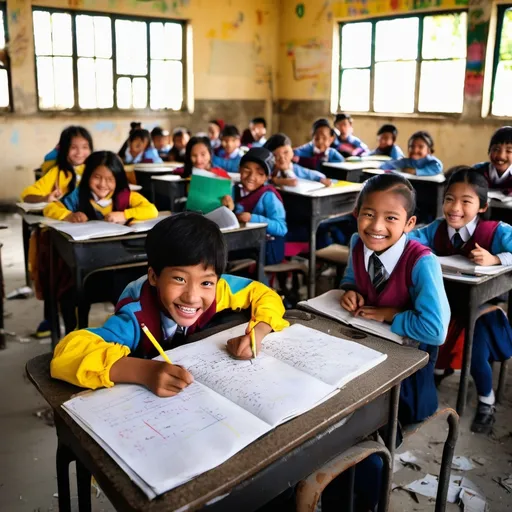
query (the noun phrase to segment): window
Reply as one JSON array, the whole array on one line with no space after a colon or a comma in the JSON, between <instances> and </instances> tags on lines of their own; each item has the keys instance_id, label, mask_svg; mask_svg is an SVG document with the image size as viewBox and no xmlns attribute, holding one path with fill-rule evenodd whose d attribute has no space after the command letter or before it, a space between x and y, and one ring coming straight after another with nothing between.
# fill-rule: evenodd
<instances>
[{"instance_id":1,"label":"window","mask_svg":"<svg viewBox=\"0 0 512 512\"><path fill-rule=\"evenodd\" d=\"M496 49L495 56L495 66L491 113L496 116L512 116L512 102L510 96L510 92L512 88L512 6L502 6L499 10L499 14Z\"/></svg>"},{"instance_id":2,"label":"window","mask_svg":"<svg viewBox=\"0 0 512 512\"><path fill-rule=\"evenodd\" d=\"M183 47L184 35L183 24L176 22L145 20L92 14L63 12L34 9L33 15L38 97L40 110L135 109L181 109L183 104L184 86Z\"/></svg>"},{"instance_id":3,"label":"window","mask_svg":"<svg viewBox=\"0 0 512 512\"><path fill-rule=\"evenodd\" d=\"M6 27L5 4L0 6L0 110L9 110L10 106L10 95L9 78L7 54L5 50L6 46Z\"/></svg>"},{"instance_id":4,"label":"window","mask_svg":"<svg viewBox=\"0 0 512 512\"><path fill-rule=\"evenodd\" d=\"M339 105L342 110L366 112L401 113L429 112L434 113L461 113L463 108L464 81L466 61L466 48L467 16L465 12L453 12L441 14L405 16L397 18L345 23L340 25L340 37L341 41Z\"/></svg>"}]
</instances>

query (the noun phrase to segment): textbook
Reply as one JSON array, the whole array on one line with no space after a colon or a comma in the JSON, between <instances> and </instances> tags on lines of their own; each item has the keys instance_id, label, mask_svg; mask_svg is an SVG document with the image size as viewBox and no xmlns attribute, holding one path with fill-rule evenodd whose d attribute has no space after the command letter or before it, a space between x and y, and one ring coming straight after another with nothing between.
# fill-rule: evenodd
<instances>
[{"instance_id":1,"label":"textbook","mask_svg":"<svg viewBox=\"0 0 512 512\"><path fill-rule=\"evenodd\" d=\"M216 209L205 215L205 217L211 220L217 224L221 230L221 231L237 229L241 227L235 214L228 208L224 206L220 206L222 207Z\"/></svg>"},{"instance_id":2,"label":"textbook","mask_svg":"<svg viewBox=\"0 0 512 512\"><path fill-rule=\"evenodd\" d=\"M402 345L404 341L403 337L396 334L391 331L391 326L385 323L378 322L374 320L370 320L355 316L341 307L340 302L342 295L346 292L338 289L336 290L331 290L315 298L299 302L297 306L326 316L332 318L352 327L357 328L374 335L388 339Z\"/></svg>"},{"instance_id":3,"label":"textbook","mask_svg":"<svg viewBox=\"0 0 512 512\"><path fill-rule=\"evenodd\" d=\"M45 202L31 203L22 202L19 202L15 204L24 211L27 212L42 212L44 209L49 203Z\"/></svg>"},{"instance_id":4,"label":"textbook","mask_svg":"<svg viewBox=\"0 0 512 512\"><path fill-rule=\"evenodd\" d=\"M232 190L232 179L222 178L211 172L197 169L193 169L189 188L186 206L187 210L200 212L204 214L208 213L218 208L221 204L222 197L226 195L231 196Z\"/></svg>"},{"instance_id":5,"label":"textbook","mask_svg":"<svg viewBox=\"0 0 512 512\"><path fill-rule=\"evenodd\" d=\"M465 257L460 255L437 257L441 265L443 273L452 274L464 274L476 276L493 275L504 272L509 269L512 269L512 266L497 265L489 266L479 266L473 263L472 261Z\"/></svg>"},{"instance_id":6,"label":"textbook","mask_svg":"<svg viewBox=\"0 0 512 512\"><path fill-rule=\"evenodd\" d=\"M512 195L507 195L503 192L499 190L489 190L488 193L488 197L489 199L493 199L504 203L511 203L512 201Z\"/></svg>"},{"instance_id":7,"label":"textbook","mask_svg":"<svg viewBox=\"0 0 512 512\"><path fill-rule=\"evenodd\" d=\"M360 344L324 333L298 324L265 337L261 351L255 359L243 361L232 359L225 348L227 340L245 333L245 324L166 352L175 364L183 365L194 377L195 381L176 396L168 398L159 398L146 388L136 385L118 384L111 388L81 393L62 405L65 411L91 436L96 440L150 499L184 483L198 475L216 467L277 426L309 410L330 398L351 380L365 373L386 359L386 355Z\"/></svg>"}]
</instances>

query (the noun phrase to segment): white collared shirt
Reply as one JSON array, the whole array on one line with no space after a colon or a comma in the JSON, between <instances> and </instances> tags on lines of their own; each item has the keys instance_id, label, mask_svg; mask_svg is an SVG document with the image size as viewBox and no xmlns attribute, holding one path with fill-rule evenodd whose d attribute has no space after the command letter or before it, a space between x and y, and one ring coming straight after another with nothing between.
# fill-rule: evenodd
<instances>
[{"instance_id":1,"label":"white collared shirt","mask_svg":"<svg viewBox=\"0 0 512 512\"><path fill-rule=\"evenodd\" d=\"M160 313L161 324L162 328L163 339L166 340L170 338L173 338L177 328L176 322L162 313ZM188 328L183 326L184 334L186 334Z\"/></svg>"},{"instance_id":2,"label":"white collared shirt","mask_svg":"<svg viewBox=\"0 0 512 512\"><path fill-rule=\"evenodd\" d=\"M293 167L293 163L291 163L289 169L279 171L280 177L290 179L296 179L297 177L294 172Z\"/></svg>"},{"instance_id":3,"label":"white collared shirt","mask_svg":"<svg viewBox=\"0 0 512 512\"><path fill-rule=\"evenodd\" d=\"M388 280L403 253L408 239L404 233L399 240L392 246L378 256L384 268L384 275ZM373 262L370 266L370 258L374 251L370 250L364 244L364 259L365 267L371 278L373 281L374 275Z\"/></svg>"},{"instance_id":4,"label":"white collared shirt","mask_svg":"<svg viewBox=\"0 0 512 512\"><path fill-rule=\"evenodd\" d=\"M501 183L512 176L512 164L500 177L494 165L490 164L489 167L489 176L493 184L499 184Z\"/></svg>"},{"instance_id":5,"label":"white collared shirt","mask_svg":"<svg viewBox=\"0 0 512 512\"><path fill-rule=\"evenodd\" d=\"M451 241L453 237L457 231L465 244L473 235L478 223L479 219L478 214L474 219L458 230L455 229L449 226L447 230L449 238Z\"/></svg>"},{"instance_id":6,"label":"white collared shirt","mask_svg":"<svg viewBox=\"0 0 512 512\"><path fill-rule=\"evenodd\" d=\"M112 198L105 198L100 200L98 196L93 192L91 190L91 193L95 202L101 207L103 208L112 204Z\"/></svg>"}]
</instances>

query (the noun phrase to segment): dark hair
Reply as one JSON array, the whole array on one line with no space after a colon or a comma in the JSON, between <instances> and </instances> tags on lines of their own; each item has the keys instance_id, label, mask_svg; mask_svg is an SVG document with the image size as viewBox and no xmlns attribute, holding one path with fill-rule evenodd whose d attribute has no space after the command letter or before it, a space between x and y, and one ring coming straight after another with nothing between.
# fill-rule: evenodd
<instances>
[{"instance_id":1,"label":"dark hair","mask_svg":"<svg viewBox=\"0 0 512 512\"><path fill-rule=\"evenodd\" d=\"M91 152L93 151L93 145L92 138L88 130L80 126L70 126L62 131L58 144L59 149L56 161L59 171L63 171L67 177L70 173L72 177L68 187L68 193L73 191L76 186L76 174L73 165L68 160L68 154L74 137L82 137L88 142Z\"/></svg>"},{"instance_id":2,"label":"dark hair","mask_svg":"<svg viewBox=\"0 0 512 512\"><path fill-rule=\"evenodd\" d=\"M407 213L407 219L411 218L414 214L416 209L416 193L410 182L402 176L397 174L386 173L374 176L365 182L361 191L360 192L356 201L356 209L358 213L362 206L364 199L371 193L383 191L389 191L402 196L405 200L405 209Z\"/></svg>"},{"instance_id":3,"label":"dark hair","mask_svg":"<svg viewBox=\"0 0 512 512\"><path fill-rule=\"evenodd\" d=\"M223 130L225 126L225 122L223 120L219 119L213 119L209 121L209 124L214 124L218 126L220 131L222 131Z\"/></svg>"},{"instance_id":4,"label":"dark hair","mask_svg":"<svg viewBox=\"0 0 512 512\"><path fill-rule=\"evenodd\" d=\"M159 136L167 136L169 135L169 131L159 126L157 126L153 128L151 132L151 137L152 139Z\"/></svg>"},{"instance_id":5,"label":"dark hair","mask_svg":"<svg viewBox=\"0 0 512 512\"><path fill-rule=\"evenodd\" d=\"M324 118L320 118L315 121L312 126L312 136L313 134L313 137L317 130L323 127L327 127L330 131L331 136L334 137L336 134L328 119Z\"/></svg>"},{"instance_id":6,"label":"dark hair","mask_svg":"<svg viewBox=\"0 0 512 512\"><path fill-rule=\"evenodd\" d=\"M204 265L205 269L211 265L218 277L224 272L227 260L227 246L224 238L217 224L198 213L192 212L183 212L169 217L156 224L148 233L145 246L149 265L158 276L165 267Z\"/></svg>"},{"instance_id":7,"label":"dark hair","mask_svg":"<svg viewBox=\"0 0 512 512\"><path fill-rule=\"evenodd\" d=\"M151 140L150 134L148 130L144 129L136 129L132 131L131 131L128 139L130 143L137 139L141 139L142 141L146 141L148 145L150 144Z\"/></svg>"},{"instance_id":8,"label":"dark hair","mask_svg":"<svg viewBox=\"0 0 512 512\"><path fill-rule=\"evenodd\" d=\"M346 120L348 120L351 125L353 121L351 115L343 112L341 113L337 113L334 118L334 123L335 125L339 122Z\"/></svg>"},{"instance_id":9,"label":"dark hair","mask_svg":"<svg viewBox=\"0 0 512 512\"><path fill-rule=\"evenodd\" d=\"M489 153L493 145L502 144L512 144L512 126L505 126L496 130L492 136L490 142L488 152Z\"/></svg>"},{"instance_id":10,"label":"dark hair","mask_svg":"<svg viewBox=\"0 0 512 512\"><path fill-rule=\"evenodd\" d=\"M237 127L234 125L227 124L222 130L220 136L221 140L224 137L233 137L238 138L240 137L240 133Z\"/></svg>"},{"instance_id":11,"label":"dark hair","mask_svg":"<svg viewBox=\"0 0 512 512\"><path fill-rule=\"evenodd\" d=\"M463 165L450 168L446 173L447 182L444 190L443 199L452 185L458 183L465 183L471 186L478 197L479 198L480 208L484 208L488 202L488 185L487 181L483 175L471 167Z\"/></svg>"},{"instance_id":12,"label":"dark hair","mask_svg":"<svg viewBox=\"0 0 512 512\"><path fill-rule=\"evenodd\" d=\"M286 134L282 133L278 133L271 136L266 142L263 147L267 149L272 152L277 149L283 146L292 146L291 140Z\"/></svg>"},{"instance_id":13,"label":"dark hair","mask_svg":"<svg viewBox=\"0 0 512 512\"><path fill-rule=\"evenodd\" d=\"M265 118L261 117L256 117L251 120L252 125L253 124L264 124L262 125L266 128L267 126Z\"/></svg>"},{"instance_id":14,"label":"dark hair","mask_svg":"<svg viewBox=\"0 0 512 512\"><path fill-rule=\"evenodd\" d=\"M424 141L427 145L429 148L431 153L433 154L434 152L434 143L433 139L430 134L426 131L418 131L414 133L413 133L409 139L408 142L408 147L412 144L415 139L420 139Z\"/></svg>"},{"instance_id":15,"label":"dark hair","mask_svg":"<svg viewBox=\"0 0 512 512\"><path fill-rule=\"evenodd\" d=\"M205 145L210 155L210 161L212 161L212 150L210 140L207 136L192 136L186 146L185 153L183 178L187 178L191 176L193 167L191 159L191 152L193 147L198 144L202 144Z\"/></svg>"},{"instance_id":16,"label":"dark hair","mask_svg":"<svg viewBox=\"0 0 512 512\"><path fill-rule=\"evenodd\" d=\"M175 137L184 135L185 134L191 135L191 133L189 129L185 127L176 127L173 131L172 135L173 141Z\"/></svg>"},{"instance_id":17,"label":"dark hair","mask_svg":"<svg viewBox=\"0 0 512 512\"><path fill-rule=\"evenodd\" d=\"M388 133L392 134L393 138L393 141L397 141L396 140L398 133L398 131L395 125L389 124L385 124L380 127L380 128L377 133L378 136L384 134L384 133Z\"/></svg>"},{"instance_id":18,"label":"dark hair","mask_svg":"<svg viewBox=\"0 0 512 512\"><path fill-rule=\"evenodd\" d=\"M116 183L115 189L112 197L113 207L113 211L116 211L116 202L118 194L122 191L130 190L126 174L121 160L116 154L110 151L97 151L90 154L85 163L85 169L78 189L79 211L85 213L89 220L97 220L95 210L90 202L91 198L91 191L89 183L91 177L94 171L100 166L104 166L108 168L114 176Z\"/></svg>"}]
</instances>

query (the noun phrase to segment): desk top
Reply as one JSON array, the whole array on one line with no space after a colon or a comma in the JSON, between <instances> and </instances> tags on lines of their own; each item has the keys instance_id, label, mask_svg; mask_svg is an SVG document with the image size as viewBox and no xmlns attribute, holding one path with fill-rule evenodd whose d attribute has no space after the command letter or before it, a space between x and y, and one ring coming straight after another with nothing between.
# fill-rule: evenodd
<instances>
[{"instance_id":1,"label":"desk top","mask_svg":"<svg viewBox=\"0 0 512 512\"><path fill-rule=\"evenodd\" d=\"M322 166L330 167L331 168L349 171L363 170L368 169L379 169L383 162L384 161L368 160L363 161L356 161L334 162L323 162Z\"/></svg>"},{"instance_id":2,"label":"desk top","mask_svg":"<svg viewBox=\"0 0 512 512\"><path fill-rule=\"evenodd\" d=\"M495 199L491 199L490 202L490 208L512 210L512 202L505 202Z\"/></svg>"},{"instance_id":3,"label":"desk top","mask_svg":"<svg viewBox=\"0 0 512 512\"><path fill-rule=\"evenodd\" d=\"M175 182L179 182L190 181L190 179L188 178L183 178L179 175L173 174L166 174L164 175L159 175L151 176L151 179L156 181Z\"/></svg>"},{"instance_id":4,"label":"desk top","mask_svg":"<svg viewBox=\"0 0 512 512\"><path fill-rule=\"evenodd\" d=\"M292 190L290 186L285 189L278 187L279 191L284 194L289 194L293 195L313 198L318 197L333 196L351 193L358 192L362 189L363 185L364 184L352 183L350 185L344 186L334 186L326 187L314 190L308 192Z\"/></svg>"},{"instance_id":5,"label":"desk top","mask_svg":"<svg viewBox=\"0 0 512 512\"><path fill-rule=\"evenodd\" d=\"M444 183L446 180L444 174L440 174L429 176L419 176L412 174L396 171L397 170L391 171L386 171L378 169L364 169L363 172L367 174L382 174L386 172L391 172L395 174L401 175L409 180L416 181L421 181L439 183Z\"/></svg>"},{"instance_id":6,"label":"desk top","mask_svg":"<svg viewBox=\"0 0 512 512\"><path fill-rule=\"evenodd\" d=\"M94 463L100 485L107 491L106 482L110 483L109 492L120 492L135 510L149 510L153 511L174 510L184 507L199 508L216 497L226 494L234 487L314 437L367 403L386 392L410 375L427 364L428 355L414 348L406 347L366 334L365 339L356 341L389 355L385 361L370 371L348 383L340 393L308 412L278 427L249 446L218 467L168 492L150 503L142 492L104 451L101 447L84 432L59 406L82 389L51 378L49 372L50 353L38 356L27 362L26 370L30 380L53 409ZM351 334L362 334L358 331L344 327L337 322L297 310L286 313L291 323L298 322L336 336L349 338ZM190 337L197 340L234 325L230 324Z\"/></svg>"},{"instance_id":7,"label":"desk top","mask_svg":"<svg viewBox=\"0 0 512 512\"><path fill-rule=\"evenodd\" d=\"M476 276L465 274L456 274L445 272L443 272L443 279L454 282L461 282L471 284L478 285L493 279L512 272L512 267L504 267L501 272L496 273L491 275L484 275Z\"/></svg>"}]
</instances>

